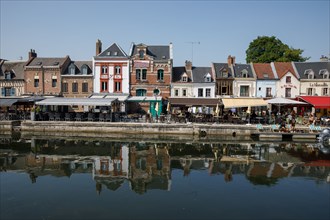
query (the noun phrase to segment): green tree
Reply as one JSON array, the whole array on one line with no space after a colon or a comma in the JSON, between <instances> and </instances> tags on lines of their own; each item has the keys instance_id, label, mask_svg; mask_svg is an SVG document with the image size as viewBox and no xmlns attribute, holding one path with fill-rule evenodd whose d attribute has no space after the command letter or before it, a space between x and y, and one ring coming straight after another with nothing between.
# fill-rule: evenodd
<instances>
[{"instance_id":1,"label":"green tree","mask_svg":"<svg viewBox=\"0 0 330 220\"><path fill-rule=\"evenodd\" d=\"M277 61L278 62L288 62L292 61L299 62L303 62L309 59L309 57L302 57L303 50L299 49L295 49L285 44L274 36L269 37L267 36L258 36L258 38L253 40L249 45L249 47L246 51L246 62L248 63L252 62L259 63L268 63Z\"/></svg>"}]
</instances>

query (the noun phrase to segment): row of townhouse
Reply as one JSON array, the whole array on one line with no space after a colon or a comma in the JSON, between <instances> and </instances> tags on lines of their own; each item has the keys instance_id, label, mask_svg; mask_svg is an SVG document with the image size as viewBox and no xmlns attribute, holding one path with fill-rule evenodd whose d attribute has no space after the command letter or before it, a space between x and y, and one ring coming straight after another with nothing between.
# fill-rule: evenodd
<instances>
[{"instance_id":1,"label":"row of townhouse","mask_svg":"<svg viewBox=\"0 0 330 220\"><path fill-rule=\"evenodd\" d=\"M77 98L84 97L100 98L115 97L123 101L130 100L130 109L141 108L147 111L154 111L156 103L160 103L159 114L164 108L169 97L186 98L256 97L267 98L278 97L295 98L300 95L321 96L329 96L330 82L329 76L330 68L330 63L328 59L323 59L318 62L280 62L240 64L235 62L235 57L229 55L226 63L212 63L207 67L196 67L188 60L183 66L173 67L173 45L158 45L132 44L128 56L120 46L114 43L103 51L101 40L96 41L96 52L91 61L72 61L69 56L63 57L38 57L35 51L31 50L27 61L11 61L1 60L0 85L1 97L12 96L32 95L73 97ZM126 105L121 109L126 112Z\"/></svg>"}]
</instances>

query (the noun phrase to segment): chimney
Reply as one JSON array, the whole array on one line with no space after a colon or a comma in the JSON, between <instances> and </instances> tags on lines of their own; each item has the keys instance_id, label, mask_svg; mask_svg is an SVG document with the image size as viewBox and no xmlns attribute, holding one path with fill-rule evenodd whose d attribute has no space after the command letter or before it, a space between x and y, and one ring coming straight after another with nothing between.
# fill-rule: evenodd
<instances>
[{"instance_id":1,"label":"chimney","mask_svg":"<svg viewBox=\"0 0 330 220\"><path fill-rule=\"evenodd\" d=\"M227 59L228 61L228 66L234 66L235 64L235 56L233 56L229 55Z\"/></svg>"},{"instance_id":2,"label":"chimney","mask_svg":"<svg viewBox=\"0 0 330 220\"><path fill-rule=\"evenodd\" d=\"M98 39L96 42L96 56L100 54L102 51L102 42Z\"/></svg>"},{"instance_id":3,"label":"chimney","mask_svg":"<svg viewBox=\"0 0 330 220\"><path fill-rule=\"evenodd\" d=\"M186 71L192 71L192 62L187 60L185 62L185 67Z\"/></svg>"},{"instance_id":4,"label":"chimney","mask_svg":"<svg viewBox=\"0 0 330 220\"><path fill-rule=\"evenodd\" d=\"M37 52L36 54L35 50L31 49L28 55L29 59L36 58L37 56Z\"/></svg>"}]
</instances>

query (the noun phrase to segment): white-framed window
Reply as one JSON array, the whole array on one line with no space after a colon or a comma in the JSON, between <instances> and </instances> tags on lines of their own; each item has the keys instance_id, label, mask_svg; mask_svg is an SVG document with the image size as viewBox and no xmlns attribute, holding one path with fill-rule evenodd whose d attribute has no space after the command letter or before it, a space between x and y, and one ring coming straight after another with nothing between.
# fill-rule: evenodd
<instances>
[{"instance_id":1,"label":"white-framed window","mask_svg":"<svg viewBox=\"0 0 330 220\"><path fill-rule=\"evenodd\" d=\"M285 91L285 97L287 98L291 98L291 88L286 88Z\"/></svg>"},{"instance_id":2,"label":"white-framed window","mask_svg":"<svg viewBox=\"0 0 330 220\"><path fill-rule=\"evenodd\" d=\"M206 88L206 97L211 97L211 89L210 88Z\"/></svg>"},{"instance_id":3,"label":"white-framed window","mask_svg":"<svg viewBox=\"0 0 330 220\"><path fill-rule=\"evenodd\" d=\"M185 97L187 96L187 90L186 89L182 89L182 96Z\"/></svg>"},{"instance_id":4,"label":"white-framed window","mask_svg":"<svg viewBox=\"0 0 330 220\"><path fill-rule=\"evenodd\" d=\"M203 97L203 90L204 89L200 88L198 90L198 97Z\"/></svg>"},{"instance_id":5,"label":"white-framed window","mask_svg":"<svg viewBox=\"0 0 330 220\"><path fill-rule=\"evenodd\" d=\"M248 97L249 95L249 86L240 86L240 96L244 97Z\"/></svg>"},{"instance_id":6,"label":"white-framed window","mask_svg":"<svg viewBox=\"0 0 330 220\"><path fill-rule=\"evenodd\" d=\"M266 90L266 97L272 97L272 89L269 87L267 87Z\"/></svg>"},{"instance_id":7,"label":"white-framed window","mask_svg":"<svg viewBox=\"0 0 330 220\"><path fill-rule=\"evenodd\" d=\"M106 66L102 66L101 69L101 74L107 74L108 72L108 67Z\"/></svg>"},{"instance_id":8,"label":"white-framed window","mask_svg":"<svg viewBox=\"0 0 330 220\"><path fill-rule=\"evenodd\" d=\"M164 79L164 70L163 69L159 69L157 72L157 80L159 81L163 81Z\"/></svg>"},{"instance_id":9,"label":"white-framed window","mask_svg":"<svg viewBox=\"0 0 330 220\"><path fill-rule=\"evenodd\" d=\"M323 88L322 91L322 95L324 96L329 95L329 93L328 88Z\"/></svg>"},{"instance_id":10,"label":"white-framed window","mask_svg":"<svg viewBox=\"0 0 330 220\"><path fill-rule=\"evenodd\" d=\"M121 67L119 66L115 66L115 74L117 75L121 74Z\"/></svg>"},{"instance_id":11,"label":"white-framed window","mask_svg":"<svg viewBox=\"0 0 330 220\"><path fill-rule=\"evenodd\" d=\"M291 76L287 76L286 79L286 83L291 83Z\"/></svg>"},{"instance_id":12,"label":"white-framed window","mask_svg":"<svg viewBox=\"0 0 330 220\"><path fill-rule=\"evenodd\" d=\"M313 88L307 88L307 95L313 95Z\"/></svg>"},{"instance_id":13,"label":"white-framed window","mask_svg":"<svg viewBox=\"0 0 330 220\"><path fill-rule=\"evenodd\" d=\"M175 97L179 96L179 91L180 90L176 89L174 91L174 96L177 96Z\"/></svg>"}]
</instances>

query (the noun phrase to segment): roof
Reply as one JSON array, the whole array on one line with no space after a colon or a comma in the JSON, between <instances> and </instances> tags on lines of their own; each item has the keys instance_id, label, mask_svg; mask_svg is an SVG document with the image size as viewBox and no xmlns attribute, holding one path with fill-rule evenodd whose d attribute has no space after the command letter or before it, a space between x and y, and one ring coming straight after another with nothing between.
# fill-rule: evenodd
<instances>
[{"instance_id":1,"label":"roof","mask_svg":"<svg viewBox=\"0 0 330 220\"><path fill-rule=\"evenodd\" d=\"M59 105L66 106L73 105L84 106L82 105L89 106L111 106L112 102L116 101L116 99L99 99L93 98L95 99L87 98L60 98L56 97L58 98L48 98L41 101L36 102L37 105L50 105L59 106Z\"/></svg>"},{"instance_id":2,"label":"roof","mask_svg":"<svg viewBox=\"0 0 330 220\"><path fill-rule=\"evenodd\" d=\"M247 77L245 78L254 78L254 73L253 75L252 69L250 64L236 64L233 66L235 77L238 78L243 78L243 72L245 71L247 73Z\"/></svg>"},{"instance_id":3,"label":"roof","mask_svg":"<svg viewBox=\"0 0 330 220\"><path fill-rule=\"evenodd\" d=\"M310 70L314 72L314 79L323 79L323 76L324 72L320 70L327 70L328 73L330 73L330 62L294 62L298 75L299 73L300 79L308 79L308 74L305 74Z\"/></svg>"},{"instance_id":4,"label":"roof","mask_svg":"<svg viewBox=\"0 0 330 220\"><path fill-rule=\"evenodd\" d=\"M11 106L16 103L19 99L20 98L1 98L0 101L0 106L3 107L7 107Z\"/></svg>"},{"instance_id":5,"label":"roof","mask_svg":"<svg viewBox=\"0 0 330 220\"><path fill-rule=\"evenodd\" d=\"M216 106L217 104L220 105L222 104L220 100L221 99L215 98L171 98L170 96L169 101L171 106L179 105L190 106Z\"/></svg>"},{"instance_id":6,"label":"roof","mask_svg":"<svg viewBox=\"0 0 330 220\"><path fill-rule=\"evenodd\" d=\"M11 72L12 74L11 78L15 80L20 79L24 80L24 67L27 61L3 61L5 62L1 65L0 72L0 79L4 79L5 77L5 72Z\"/></svg>"},{"instance_id":7,"label":"roof","mask_svg":"<svg viewBox=\"0 0 330 220\"><path fill-rule=\"evenodd\" d=\"M111 98L113 99L117 99L122 102L127 100L129 95L130 94L120 93L96 93L92 94L89 98L102 98L107 99Z\"/></svg>"},{"instance_id":8,"label":"roof","mask_svg":"<svg viewBox=\"0 0 330 220\"><path fill-rule=\"evenodd\" d=\"M82 71L82 67L85 66L87 66L88 70L87 68L87 75L92 75L92 61L71 61L70 63L64 72L63 75L72 75L69 72L69 68L71 65L75 65L75 75L83 75Z\"/></svg>"},{"instance_id":9,"label":"roof","mask_svg":"<svg viewBox=\"0 0 330 220\"><path fill-rule=\"evenodd\" d=\"M131 56L138 54L137 47L140 46L146 46L146 51L147 55L151 56L155 59L153 60L166 60L170 59L170 46L166 45L152 45L148 46L148 45L141 44L135 45L134 43Z\"/></svg>"},{"instance_id":10,"label":"roof","mask_svg":"<svg viewBox=\"0 0 330 220\"><path fill-rule=\"evenodd\" d=\"M187 82L183 82L181 83L185 83L189 82L188 83L192 82L192 80L191 75L189 70L187 73L185 67L186 66L182 66L180 67L173 67L172 72L172 82L175 83L181 82L181 81L182 74L186 72L186 74L188 75L188 80Z\"/></svg>"},{"instance_id":11,"label":"roof","mask_svg":"<svg viewBox=\"0 0 330 220\"><path fill-rule=\"evenodd\" d=\"M266 79L264 80L271 79L269 80L275 79L275 76L270 63L253 63L253 68L256 74L257 79Z\"/></svg>"},{"instance_id":12,"label":"roof","mask_svg":"<svg viewBox=\"0 0 330 220\"><path fill-rule=\"evenodd\" d=\"M211 82L214 82L212 75L211 68L209 67L193 67L192 70L193 79L193 83L204 83L206 82L205 79L206 74L209 73L211 77ZM208 83L210 83L209 81Z\"/></svg>"},{"instance_id":13,"label":"roof","mask_svg":"<svg viewBox=\"0 0 330 220\"><path fill-rule=\"evenodd\" d=\"M263 106L267 106L267 102L265 101L261 98L222 98L222 102L223 102L225 108L237 108L242 107Z\"/></svg>"},{"instance_id":14,"label":"roof","mask_svg":"<svg viewBox=\"0 0 330 220\"><path fill-rule=\"evenodd\" d=\"M61 67L68 58L68 56L64 57L50 58L37 57L32 60L31 63L28 64L27 67L42 66L46 67L47 66L57 66Z\"/></svg>"},{"instance_id":15,"label":"roof","mask_svg":"<svg viewBox=\"0 0 330 220\"><path fill-rule=\"evenodd\" d=\"M274 62L275 69L277 74L280 80L283 76L284 76L289 72L290 72L297 78L299 78L293 67L291 62Z\"/></svg>"},{"instance_id":16,"label":"roof","mask_svg":"<svg viewBox=\"0 0 330 220\"><path fill-rule=\"evenodd\" d=\"M306 105L306 103L304 102L302 102L290 99L279 97L278 97L271 99L265 101L269 104L286 105Z\"/></svg>"},{"instance_id":17,"label":"roof","mask_svg":"<svg viewBox=\"0 0 330 220\"><path fill-rule=\"evenodd\" d=\"M153 96L132 96L128 98L127 101L130 102L149 102L156 101L160 101L162 100L161 96L160 98L157 98Z\"/></svg>"},{"instance_id":18,"label":"roof","mask_svg":"<svg viewBox=\"0 0 330 220\"><path fill-rule=\"evenodd\" d=\"M121 47L115 43L113 43L113 44L97 56L98 57L128 57L127 55Z\"/></svg>"},{"instance_id":19,"label":"roof","mask_svg":"<svg viewBox=\"0 0 330 220\"><path fill-rule=\"evenodd\" d=\"M223 71L227 71L228 73L228 77L225 78L233 78L233 74L232 67L231 69L228 65L228 63L212 63L215 73L216 78L223 78L223 77L220 73Z\"/></svg>"},{"instance_id":20,"label":"roof","mask_svg":"<svg viewBox=\"0 0 330 220\"><path fill-rule=\"evenodd\" d=\"M321 109L325 109L330 108L330 96L299 96L298 99L306 102L314 106L314 108Z\"/></svg>"}]
</instances>

